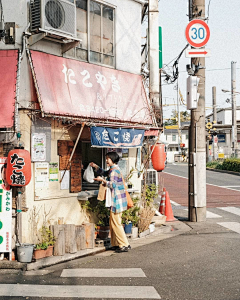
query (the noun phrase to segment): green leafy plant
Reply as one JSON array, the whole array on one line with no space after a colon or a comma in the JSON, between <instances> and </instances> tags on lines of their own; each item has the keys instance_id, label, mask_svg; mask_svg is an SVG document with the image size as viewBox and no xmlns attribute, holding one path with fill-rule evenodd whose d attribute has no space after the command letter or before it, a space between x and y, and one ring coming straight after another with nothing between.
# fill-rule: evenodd
<instances>
[{"instance_id":1,"label":"green leafy plant","mask_svg":"<svg viewBox=\"0 0 240 300\"><path fill-rule=\"evenodd\" d=\"M143 196L145 199L146 206L153 206L154 201L158 196L158 192L157 188L155 184L150 184L152 185L146 185L143 189Z\"/></svg>"},{"instance_id":2,"label":"green leafy plant","mask_svg":"<svg viewBox=\"0 0 240 300\"><path fill-rule=\"evenodd\" d=\"M51 230L47 227L46 226L42 226L41 230L40 228L41 242L35 245L37 246L35 247L38 251L39 249L46 250L49 246L53 246L56 240L55 236L53 235Z\"/></svg>"},{"instance_id":3,"label":"green leafy plant","mask_svg":"<svg viewBox=\"0 0 240 300\"><path fill-rule=\"evenodd\" d=\"M82 208L87 210L86 211L89 213L90 213L94 214L97 218L98 220L96 225L101 226L109 226L110 209L109 211L109 209L105 207L105 201L95 201L93 200L89 201L89 200L82 204Z\"/></svg>"},{"instance_id":4,"label":"green leafy plant","mask_svg":"<svg viewBox=\"0 0 240 300\"><path fill-rule=\"evenodd\" d=\"M134 205L133 207L129 209L124 211L122 214L122 223L127 225L131 222L135 227L138 223L139 219L139 215L138 215L140 208L138 204L139 204L139 198L137 197L133 197L135 198L132 198Z\"/></svg>"}]
</instances>

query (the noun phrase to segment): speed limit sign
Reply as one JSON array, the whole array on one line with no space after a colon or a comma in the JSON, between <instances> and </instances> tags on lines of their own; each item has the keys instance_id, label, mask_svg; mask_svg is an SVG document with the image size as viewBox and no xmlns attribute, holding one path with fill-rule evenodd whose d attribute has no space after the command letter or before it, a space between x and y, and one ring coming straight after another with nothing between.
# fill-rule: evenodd
<instances>
[{"instance_id":1,"label":"speed limit sign","mask_svg":"<svg viewBox=\"0 0 240 300\"><path fill-rule=\"evenodd\" d=\"M202 20L198 19L194 19L188 24L185 31L185 35L188 42L192 47L199 48L203 47L208 41L210 37L210 30L207 24Z\"/></svg>"}]
</instances>

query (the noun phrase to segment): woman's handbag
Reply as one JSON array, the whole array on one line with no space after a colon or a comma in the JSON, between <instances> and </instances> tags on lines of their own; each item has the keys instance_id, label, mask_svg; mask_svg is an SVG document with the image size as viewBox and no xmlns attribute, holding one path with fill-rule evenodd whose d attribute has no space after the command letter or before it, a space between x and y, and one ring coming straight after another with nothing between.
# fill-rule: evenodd
<instances>
[{"instance_id":1,"label":"woman's handbag","mask_svg":"<svg viewBox=\"0 0 240 300\"><path fill-rule=\"evenodd\" d=\"M97 199L101 201L105 200L106 198L106 193L107 187L102 184L100 184L99 187L98 195Z\"/></svg>"},{"instance_id":2,"label":"woman's handbag","mask_svg":"<svg viewBox=\"0 0 240 300\"><path fill-rule=\"evenodd\" d=\"M125 190L127 201L127 209L132 208L134 205L133 201L128 191L127 190L127 189L124 178L123 177L122 175L122 179Z\"/></svg>"},{"instance_id":3,"label":"woman's handbag","mask_svg":"<svg viewBox=\"0 0 240 300\"><path fill-rule=\"evenodd\" d=\"M132 208L134 205L133 201L128 191L125 189L126 196L127 200L127 209Z\"/></svg>"}]
</instances>

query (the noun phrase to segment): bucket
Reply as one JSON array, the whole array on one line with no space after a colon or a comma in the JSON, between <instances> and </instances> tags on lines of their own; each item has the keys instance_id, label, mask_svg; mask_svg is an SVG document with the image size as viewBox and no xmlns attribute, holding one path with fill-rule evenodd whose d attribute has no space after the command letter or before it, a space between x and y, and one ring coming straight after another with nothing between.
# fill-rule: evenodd
<instances>
[{"instance_id":1,"label":"bucket","mask_svg":"<svg viewBox=\"0 0 240 300\"><path fill-rule=\"evenodd\" d=\"M101 239L107 239L109 237L110 231L110 226L97 226L98 237Z\"/></svg>"},{"instance_id":2,"label":"bucket","mask_svg":"<svg viewBox=\"0 0 240 300\"><path fill-rule=\"evenodd\" d=\"M132 223L128 223L130 224L125 224L124 229L125 233L127 234L131 234L132 232Z\"/></svg>"},{"instance_id":3,"label":"bucket","mask_svg":"<svg viewBox=\"0 0 240 300\"><path fill-rule=\"evenodd\" d=\"M32 261L33 252L34 246L34 244L29 244L25 243L27 244L22 244L17 246L17 257L19 262L21 262L28 263Z\"/></svg>"}]
</instances>

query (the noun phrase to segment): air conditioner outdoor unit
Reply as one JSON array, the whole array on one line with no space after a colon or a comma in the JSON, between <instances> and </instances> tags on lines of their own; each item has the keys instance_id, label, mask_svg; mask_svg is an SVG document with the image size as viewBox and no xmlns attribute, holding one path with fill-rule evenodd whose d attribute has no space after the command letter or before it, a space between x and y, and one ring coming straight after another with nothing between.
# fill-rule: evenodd
<instances>
[{"instance_id":1,"label":"air conditioner outdoor unit","mask_svg":"<svg viewBox=\"0 0 240 300\"><path fill-rule=\"evenodd\" d=\"M68 0L30 0L30 7L31 15L30 13L31 32L37 32L46 31L53 34L57 36L63 36L76 37L76 7L74 3L72 3Z\"/></svg>"},{"instance_id":2,"label":"air conditioner outdoor unit","mask_svg":"<svg viewBox=\"0 0 240 300\"><path fill-rule=\"evenodd\" d=\"M148 185L155 184L157 187L158 185L158 175L156 170L152 169L148 169L147 172L146 184Z\"/></svg>"}]
</instances>

